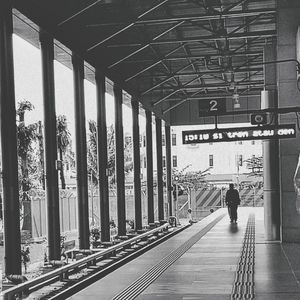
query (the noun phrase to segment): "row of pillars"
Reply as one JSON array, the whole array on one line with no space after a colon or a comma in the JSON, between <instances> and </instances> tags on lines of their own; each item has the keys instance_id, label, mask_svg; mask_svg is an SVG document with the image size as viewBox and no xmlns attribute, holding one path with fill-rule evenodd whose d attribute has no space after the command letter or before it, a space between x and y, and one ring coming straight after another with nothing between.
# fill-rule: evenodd
<instances>
[{"instance_id":1,"label":"row of pillars","mask_svg":"<svg viewBox=\"0 0 300 300\"><path fill-rule=\"evenodd\" d=\"M12 8L10 0L5 0L0 3L0 111L1 117L0 126L2 155L3 196L4 218L5 260L5 274L21 274L20 231L18 178L16 122L13 61L12 35L13 31L12 22ZM50 260L60 260L60 236L59 203L58 172L56 168L57 154L55 101L54 70L54 46L53 37L41 29L40 34L40 41L42 61L43 98L44 110L45 160L48 234L48 256ZM87 173L87 160L84 95L84 60L73 52L72 57L74 87L77 176L77 190L79 229L79 247L84 250L89 248L88 186ZM105 95L105 77L96 69L97 113L98 167L99 183L101 231L101 241L110 241L109 212L109 192L107 170L107 141ZM123 90L115 84L114 88L115 110L115 124L117 193L118 235L126 235L125 187L124 164L123 129L122 102ZM135 202L135 230L142 229L140 152L139 139L139 100L132 98L134 178ZM146 111L146 144L147 164L148 222L153 224L154 220L152 126L152 115L151 111ZM162 119L156 118L157 181L158 185L158 220L164 220L163 180L162 157ZM170 213L172 215L171 196L171 151L170 128L167 124L165 128L166 138L166 153L168 198Z\"/></svg>"}]
</instances>

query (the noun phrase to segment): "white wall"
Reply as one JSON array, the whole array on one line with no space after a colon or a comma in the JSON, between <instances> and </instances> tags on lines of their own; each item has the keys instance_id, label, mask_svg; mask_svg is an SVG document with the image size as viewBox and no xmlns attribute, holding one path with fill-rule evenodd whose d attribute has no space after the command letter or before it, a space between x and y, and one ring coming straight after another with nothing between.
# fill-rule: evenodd
<instances>
[{"instance_id":1,"label":"white wall","mask_svg":"<svg viewBox=\"0 0 300 300\"><path fill-rule=\"evenodd\" d=\"M188 170L191 171L203 171L209 167L209 155L213 155L214 165L210 172L212 174L222 174L238 173L248 173L249 171L246 167L245 163L237 169L236 157L241 154L243 160L250 158L254 155L257 157L262 156L262 141L258 140L255 140L253 145L252 141L232 142L226 142L207 144L198 144L182 145L182 131L213 128L212 126L204 125L202 126L176 126L171 128L171 136L176 133L176 146L171 146L171 153L172 157L176 155L178 164L177 169L180 170L188 165L191 165ZM218 127L240 127L251 126L248 124L242 123L244 124L228 124ZM153 153L154 157L154 162L153 167L156 171L156 150L154 149ZM145 148L141 147L141 153L145 154ZM165 147L163 147L163 156L165 153ZM144 173L143 167L141 171ZM146 133L140 133L144 135ZM142 161L141 166L143 166Z\"/></svg>"},{"instance_id":2,"label":"white wall","mask_svg":"<svg viewBox=\"0 0 300 300\"><path fill-rule=\"evenodd\" d=\"M189 170L197 171L199 170L203 171L209 167L209 155L213 155L214 165L210 172L212 174L220 174L237 173L237 165L236 161L238 155L242 155L243 160L250 158L254 155L258 157L262 155L262 142L259 140L254 141L254 145L252 141L230 142L223 142L207 144L198 144L182 145L182 131L187 130L202 129L213 128L210 126L179 126L177 127L172 127L172 133L177 135L177 146L172 146L172 156L177 154L178 168L179 170L190 164ZM242 124L228 124L218 127L238 127L247 126L249 125L244 123ZM239 167L239 173L248 173L245 162L243 165Z\"/></svg>"}]
</instances>

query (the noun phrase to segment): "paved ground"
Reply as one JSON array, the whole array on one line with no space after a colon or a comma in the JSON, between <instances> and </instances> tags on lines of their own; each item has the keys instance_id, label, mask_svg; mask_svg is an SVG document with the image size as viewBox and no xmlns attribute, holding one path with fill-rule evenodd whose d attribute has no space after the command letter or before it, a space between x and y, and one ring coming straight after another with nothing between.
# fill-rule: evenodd
<instances>
[{"instance_id":1,"label":"paved ground","mask_svg":"<svg viewBox=\"0 0 300 300\"><path fill-rule=\"evenodd\" d=\"M129 286L134 284L136 290L143 284L145 284L136 299L147 300L223 300L230 299L236 277L249 214L253 212L255 216L255 252L254 277L255 281L254 292L256 300L280 300L284 299L295 300L300 300L300 244L288 244L272 243L264 241L263 208L239 208L239 220L237 225L230 224L227 214L201 238L156 277L154 273L158 270L158 266L170 255L203 229L204 224L211 216L196 224L122 267L70 298L74 300L88 299L120 299L114 297L123 291ZM226 213L226 209L220 209L216 214ZM146 283L139 280L144 277L150 282Z\"/></svg>"},{"instance_id":2,"label":"paved ground","mask_svg":"<svg viewBox=\"0 0 300 300\"><path fill-rule=\"evenodd\" d=\"M112 299L129 286L146 276L150 276L150 280L143 286L136 299L148 300L152 299L173 300L219 300L230 299L233 288L245 235L248 217L251 213L255 213L255 253L254 276L255 282L254 289L255 299L262 300L280 300L278 299L300 300L300 244L283 244L265 241L264 234L263 208L239 208L239 217L238 224L230 224L226 209L221 209L194 225L113 272L94 284L70 298L75 300L86 299ZM178 252L185 244L193 240L188 248L182 252ZM216 217L222 218L217 222L210 224ZM204 231L207 226L211 226L208 231ZM200 238L194 238L201 233ZM171 256L176 258L170 261ZM166 264L166 258L168 258L168 264Z\"/></svg>"}]
</instances>

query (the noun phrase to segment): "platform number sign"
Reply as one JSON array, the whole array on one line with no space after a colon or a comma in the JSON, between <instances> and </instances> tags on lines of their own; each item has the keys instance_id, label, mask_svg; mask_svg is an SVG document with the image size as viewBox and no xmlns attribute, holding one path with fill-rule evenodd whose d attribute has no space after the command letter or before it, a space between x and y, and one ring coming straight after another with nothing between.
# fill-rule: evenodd
<instances>
[{"instance_id":1,"label":"platform number sign","mask_svg":"<svg viewBox=\"0 0 300 300\"><path fill-rule=\"evenodd\" d=\"M221 98L217 99L207 99L199 100L199 116L216 115L226 112L226 99L224 98Z\"/></svg>"}]
</instances>

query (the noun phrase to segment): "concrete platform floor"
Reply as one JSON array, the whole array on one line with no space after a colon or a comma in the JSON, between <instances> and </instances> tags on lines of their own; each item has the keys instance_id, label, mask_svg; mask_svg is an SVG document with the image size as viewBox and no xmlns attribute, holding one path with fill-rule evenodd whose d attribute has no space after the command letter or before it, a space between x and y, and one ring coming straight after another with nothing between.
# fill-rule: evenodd
<instances>
[{"instance_id":1,"label":"concrete platform floor","mask_svg":"<svg viewBox=\"0 0 300 300\"><path fill-rule=\"evenodd\" d=\"M218 300L231 299L232 291L242 247L249 214L255 213L255 242L254 289L255 299L264 300L276 300L288 298L289 300L300 299L300 244L288 244L272 243L264 241L263 208L239 208L238 213L239 217L238 224L230 224L226 209L220 209L214 213L189 228L115 271L72 297L69 299L134 299L151 300L155 299L172 300L180 299L185 300ZM116 295L135 282L135 290L140 290L138 295L122 298ZM210 225L217 218L221 218L216 224ZM147 283L139 280L144 277L148 279ZM187 248L182 254L179 250ZM208 231L207 226L211 227Z\"/></svg>"}]
</instances>

